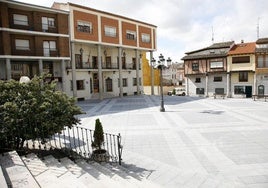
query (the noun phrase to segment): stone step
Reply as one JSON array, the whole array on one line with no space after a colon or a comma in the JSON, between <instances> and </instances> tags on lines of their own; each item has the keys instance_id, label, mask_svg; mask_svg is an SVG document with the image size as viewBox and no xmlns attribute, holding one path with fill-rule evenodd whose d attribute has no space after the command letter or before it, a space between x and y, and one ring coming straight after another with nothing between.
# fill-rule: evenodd
<instances>
[{"instance_id":1,"label":"stone step","mask_svg":"<svg viewBox=\"0 0 268 188\"><path fill-rule=\"evenodd\" d=\"M114 173L115 173L121 177L126 179L134 184L138 185L138 187L143 188L151 187L156 188L161 188L161 186L156 184L151 181L147 180L146 178L142 178L134 173L130 173L127 169L123 167L118 165L119 164L112 164L102 163L101 165L105 167Z\"/></svg>"},{"instance_id":2,"label":"stone step","mask_svg":"<svg viewBox=\"0 0 268 188\"><path fill-rule=\"evenodd\" d=\"M0 187L3 188L8 188L6 180L3 173L1 165L0 166Z\"/></svg>"},{"instance_id":3,"label":"stone step","mask_svg":"<svg viewBox=\"0 0 268 188\"><path fill-rule=\"evenodd\" d=\"M117 182L121 182L119 183L125 187L131 188L135 188L140 187L137 185L139 185L138 181L132 177L129 176L128 178L124 178L120 176L116 173L110 170L110 169L103 166L98 163L94 162L90 161L92 162L89 162L89 164L100 172L104 174L112 179Z\"/></svg>"},{"instance_id":4,"label":"stone step","mask_svg":"<svg viewBox=\"0 0 268 188\"><path fill-rule=\"evenodd\" d=\"M69 171L77 177L83 184L87 185L91 185L91 187L98 188L102 188L106 186L102 183L104 182L99 181L94 177L84 170L79 166L69 159L70 158L65 157L65 158L60 159L61 164L63 164L68 170Z\"/></svg>"},{"instance_id":5,"label":"stone step","mask_svg":"<svg viewBox=\"0 0 268 188\"><path fill-rule=\"evenodd\" d=\"M7 152L5 153L0 155L0 165L2 166L3 170L8 177L6 177L7 183L9 185L12 187L29 188L29 187L34 188L38 188L40 187L32 175L19 156L16 151L10 151L12 152Z\"/></svg>"},{"instance_id":6,"label":"stone step","mask_svg":"<svg viewBox=\"0 0 268 188\"><path fill-rule=\"evenodd\" d=\"M80 159L76 161L76 164L80 167L85 171L98 180L104 186L103 188L109 187L110 188L124 188L126 187L119 182L112 179L111 177L107 176L93 167L93 166L85 161L85 160Z\"/></svg>"},{"instance_id":7,"label":"stone step","mask_svg":"<svg viewBox=\"0 0 268 188\"><path fill-rule=\"evenodd\" d=\"M80 182L78 178L74 175L66 168L55 158L51 155L44 157L44 162L49 169L50 174L51 174L58 178L57 179L58 183L57 184L57 188L60 184L61 187L68 188L85 188L89 186L90 185L85 185L81 182Z\"/></svg>"},{"instance_id":8,"label":"stone step","mask_svg":"<svg viewBox=\"0 0 268 188\"><path fill-rule=\"evenodd\" d=\"M59 183L57 178L54 174L50 173L49 167L47 167L43 161L34 154L32 153L21 157L27 167L31 172L35 178L42 188L56 187L57 183Z\"/></svg>"}]
</instances>

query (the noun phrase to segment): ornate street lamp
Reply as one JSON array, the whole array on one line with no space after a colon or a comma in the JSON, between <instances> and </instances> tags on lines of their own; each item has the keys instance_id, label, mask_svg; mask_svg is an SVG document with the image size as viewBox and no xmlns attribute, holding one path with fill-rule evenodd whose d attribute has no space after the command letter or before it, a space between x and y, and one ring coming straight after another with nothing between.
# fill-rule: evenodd
<instances>
[{"instance_id":1,"label":"ornate street lamp","mask_svg":"<svg viewBox=\"0 0 268 188\"><path fill-rule=\"evenodd\" d=\"M165 60L167 63L168 66L171 63L171 59L169 57L166 61L164 58L165 57L161 54L160 53L159 59L157 62L153 57L151 61L152 62L152 66L156 69L159 69L160 71L160 89L161 101L160 112L165 112L164 104L163 93L163 79L162 70L167 67L165 64Z\"/></svg>"}]
</instances>

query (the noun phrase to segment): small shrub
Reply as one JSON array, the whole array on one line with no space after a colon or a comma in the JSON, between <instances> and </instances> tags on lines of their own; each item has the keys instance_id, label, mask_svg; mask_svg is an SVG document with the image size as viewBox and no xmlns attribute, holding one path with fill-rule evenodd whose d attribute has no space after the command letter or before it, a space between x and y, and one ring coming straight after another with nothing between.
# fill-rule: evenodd
<instances>
[{"instance_id":1,"label":"small shrub","mask_svg":"<svg viewBox=\"0 0 268 188\"><path fill-rule=\"evenodd\" d=\"M95 128L93 136L94 140L92 144L92 147L97 148L95 149L101 150L101 148L104 142L104 134L102 124L99 119L96 119L95 122Z\"/></svg>"}]
</instances>

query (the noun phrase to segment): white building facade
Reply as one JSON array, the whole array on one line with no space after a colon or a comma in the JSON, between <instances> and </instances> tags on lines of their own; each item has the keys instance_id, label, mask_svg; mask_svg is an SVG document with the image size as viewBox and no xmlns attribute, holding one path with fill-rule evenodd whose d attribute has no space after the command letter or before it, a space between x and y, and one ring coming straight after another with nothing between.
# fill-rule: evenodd
<instances>
[{"instance_id":1,"label":"white building facade","mask_svg":"<svg viewBox=\"0 0 268 188\"><path fill-rule=\"evenodd\" d=\"M53 8L70 11L70 29L71 51L71 62L66 68L68 79L67 84L69 89L68 94L79 99L84 99L97 98L101 99L111 97L129 95L134 95L142 93L142 77L141 62L142 54L149 52L152 54L156 49L156 26L121 16L82 6L70 3L65 4L61 3L54 3Z\"/></svg>"}]
</instances>

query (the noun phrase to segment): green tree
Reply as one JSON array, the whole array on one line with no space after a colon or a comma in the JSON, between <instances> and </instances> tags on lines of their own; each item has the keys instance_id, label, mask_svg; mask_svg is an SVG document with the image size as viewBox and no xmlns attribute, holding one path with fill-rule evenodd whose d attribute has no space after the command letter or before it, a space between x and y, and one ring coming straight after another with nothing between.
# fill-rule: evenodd
<instances>
[{"instance_id":1,"label":"green tree","mask_svg":"<svg viewBox=\"0 0 268 188\"><path fill-rule=\"evenodd\" d=\"M101 150L101 147L104 141L104 134L102 124L99 119L96 119L95 122L95 128L93 136L94 140L92 144L92 146L98 149L99 150Z\"/></svg>"},{"instance_id":2,"label":"green tree","mask_svg":"<svg viewBox=\"0 0 268 188\"><path fill-rule=\"evenodd\" d=\"M75 103L75 99L67 96L66 94L55 89L57 83L53 82L46 82L43 75L42 77L34 77L29 83L20 83L17 81L12 80L8 81L0 81L0 145L4 146L8 143L9 145L17 148L22 147L25 140L34 139L40 139L43 141L56 133L61 132L65 126L70 127L79 123L80 120L75 116L83 113L79 107Z\"/></svg>"}]
</instances>

